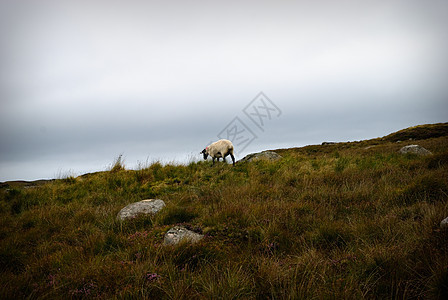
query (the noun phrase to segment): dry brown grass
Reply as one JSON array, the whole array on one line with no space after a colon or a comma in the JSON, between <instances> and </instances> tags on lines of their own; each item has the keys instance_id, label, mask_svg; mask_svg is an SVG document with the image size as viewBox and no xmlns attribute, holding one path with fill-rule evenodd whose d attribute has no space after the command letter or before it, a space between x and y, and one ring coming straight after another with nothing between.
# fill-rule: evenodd
<instances>
[{"instance_id":1,"label":"dry brown grass","mask_svg":"<svg viewBox=\"0 0 448 300\"><path fill-rule=\"evenodd\" d=\"M448 232L439 229L439 222L448 215L448 136L440 136L422 140L398 143L379 139L360 142L277 150L284 157L281 161L237 164L234 168L225 164L193 163L186 166L166 166L156 163L136 171L120 168L76 178L60 179L35 188L1 188L0 193L0 298L112 298L221 299L404 298L448 298ZM124 205L146 198L162 198L168 205L160 215L120 223L114 217ZM162 245L163 235L173 225L179 223L205 234L206 238L199 244L168 247ZM434 156L401 155L397 152L403 145L417 143L433 152Z\"/></svg>"}]
</instances>

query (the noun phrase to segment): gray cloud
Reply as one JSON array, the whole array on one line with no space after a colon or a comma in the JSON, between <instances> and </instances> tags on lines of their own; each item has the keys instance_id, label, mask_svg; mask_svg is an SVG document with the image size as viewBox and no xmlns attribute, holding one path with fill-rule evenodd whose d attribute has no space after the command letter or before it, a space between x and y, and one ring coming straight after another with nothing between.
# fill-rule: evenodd
<instances>
[{"instance_id":1,"label":"gray cloud","mask_svg":"<svg viewBox=\"0 0 448 300\"><path fill-rule=\"evenodd\" d=\"M52 177L60 170L72 170L76 173L101 169L122 152L131 166L147 158L186 161L219 133L237 115L251 127L241 110L262 90L282 109L282 116L267 124L264 132L252 126L258 138L240 154L270 148L297 146L329 140L351 140L375 137L412 125L447 121L448 69L447 61L448 5L445 1L397 1L391 2L361 1L229 1L173 1L169 2L147 1L4 1L0 2L0 100L0 180Z\"/></svg>"}]
</instances>

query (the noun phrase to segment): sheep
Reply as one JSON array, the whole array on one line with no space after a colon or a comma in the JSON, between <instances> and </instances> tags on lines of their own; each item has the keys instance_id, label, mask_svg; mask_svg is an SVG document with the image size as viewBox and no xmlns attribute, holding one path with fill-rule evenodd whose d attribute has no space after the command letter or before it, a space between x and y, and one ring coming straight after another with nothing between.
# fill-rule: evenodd
<instances>
[{"instance_id":1,"label":"sheep","mask_svg":"<svg viewBox=\"0 0 448 300\"><path fill-rule=\"evenodd\" d=\"M233 166L235 166L235 160L233 150L234 152L234 147L231 141L224 139L222 139L218 141L211 144L204 149L200 154L204 154L203 155L204 160L206 160L209 154L211 156L213 161L213 165L214 165L215 159L216 157L219 162L219 158L221 158L222 157L224 162L226 162L225 157L229 155L231 156L233 162Z\"/></svg>"}]
</instances>

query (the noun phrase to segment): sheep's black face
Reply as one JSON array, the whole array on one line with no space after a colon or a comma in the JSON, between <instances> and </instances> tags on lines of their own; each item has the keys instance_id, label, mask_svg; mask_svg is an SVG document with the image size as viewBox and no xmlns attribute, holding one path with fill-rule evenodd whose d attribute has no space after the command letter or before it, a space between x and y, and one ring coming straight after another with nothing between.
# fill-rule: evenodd
<instances>
[{"instance_id":1,"label":"sheep's black face","mask_svg":"<svg viewBox=\"0 0 448 300\"><path fill-rule=\"evenodd\" d=\"M206 154L206 149L205 149L200 153L204 155L203 156L204 160L206 160L208 156L207 152Z\"/></svg>"}]
</instances>

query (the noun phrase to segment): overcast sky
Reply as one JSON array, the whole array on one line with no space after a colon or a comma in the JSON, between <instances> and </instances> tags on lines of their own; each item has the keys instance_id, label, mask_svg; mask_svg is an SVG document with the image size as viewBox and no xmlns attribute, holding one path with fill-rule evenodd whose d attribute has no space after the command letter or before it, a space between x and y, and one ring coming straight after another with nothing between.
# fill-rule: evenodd
<instances>
[{"instance_id":1,"label":"overcast sky","mask_svg":"<svg viewBox=\"0 0 448 300\"><path fill-rule=\"evenodd\" d=\"M182 163L199 158L199 152L210 142L222 137L233 139L239 159L248 153L269 149L317 144L323 141L344 141L374 138L414 125L448 121L448 2L427 0L318 1L122 1L0 0L0 180L52 178L104 170L122 153L128 168L158 160Z\"/></svg>"}]
</instances>

